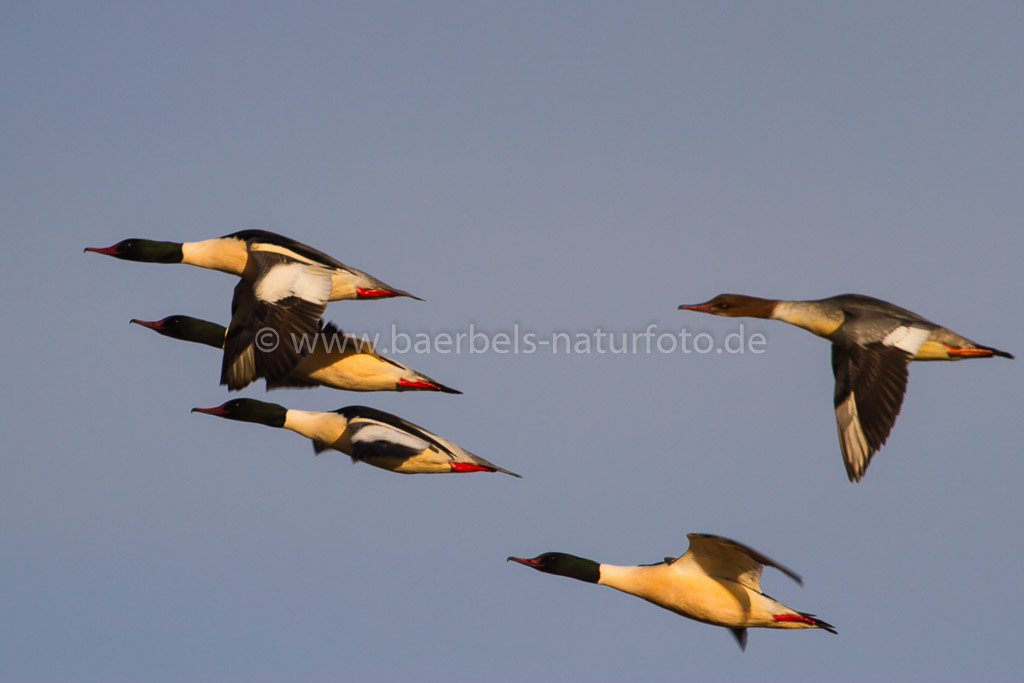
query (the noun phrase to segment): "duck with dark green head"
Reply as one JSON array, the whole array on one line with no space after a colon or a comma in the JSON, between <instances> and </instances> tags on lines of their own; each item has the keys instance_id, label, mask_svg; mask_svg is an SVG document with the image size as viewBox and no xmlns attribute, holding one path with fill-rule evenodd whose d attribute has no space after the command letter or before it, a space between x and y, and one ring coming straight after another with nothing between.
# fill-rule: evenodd
<instances>
[{"instance_id":1,"label":"duck with dark green head","mask_svg":"<svg viewBox=\"0 0 1024 683\"><path fill-rule=\"evenodd\" d=\"M364 406L349 406L333 411L322 412L288 409L283 406L252 399L236 399L214 408L194 408L192 412L199 412L237 421L252 422L272 427L288 429L311 439L316 453L326 450L337 450L350 456L354 462L362 461L379 468L404 474L428 473L501 472L516 477L521 476L488 461L421 427L392 414Z\"/></svg>"},{"instance_id":2,"label":"duck with dark green head","mask_svg":"<svg viewBox=\"0 0 1024 683\"><path fill-rule=\"evenodd\" d=\"M102 254L125 260L152 263L172 264L185 262L184 258L183 243L159 241L137 238L128 238L106 248L87 247L84 251Z\"/></svg>"},{"instance_id":3,"label":"duck with dark green head","mask_svg":"<svg viewBox=\"0 0 1024 683\"><path fill-rule=\"evenodd\" d=\"M396 297L418 298L405 291L392 287L368 274L345 265L327 254L288 237L264 230L244 230L220 237L192 242L159 241L139 238L128 238L106 248L87 247L84 251L103 254L124 260L152 263L179 263L217 270L241 277L255 267L250 258L253 252L275 253L297 262L319 266L331 272L332 284L329 300L356 299L374 299Z\"/></svg>"},{"instance_id":4,"label":"duck with dark green head","mask_svg":"<svg viewBox=\"0 0 1024 683\"><path fill-rule=\"evenodd\" d=\"M189 316L181 315L172 315L156 321L148 321L137 319L131 319L129 324L136 324L155 331L164 336L177 339L206 345L218 349L223 349L227 328L221 325Z\"/></svg>"},{"instance_id":5,"label":"duck with dark green head","mask_svg":"<svg viewBox=\"0 0 1024 683\"><path fill-rule=\"evenodd\" d=\"M647 565L622 566L606 564L560 552L548 552L534 558L506 558L542 572L608 586L640 598L685 617L730 629L742 650L746 647L748 627L796 629L819 628L837 634L832 625L810 614L796 611L765 595L760 588L760 578L764 566L775 567L801 584L797 574L745 545L720 536L692 533L688 535L690 547L680 558L666 558L664 562Z\"/></svg>"}]
</instances>

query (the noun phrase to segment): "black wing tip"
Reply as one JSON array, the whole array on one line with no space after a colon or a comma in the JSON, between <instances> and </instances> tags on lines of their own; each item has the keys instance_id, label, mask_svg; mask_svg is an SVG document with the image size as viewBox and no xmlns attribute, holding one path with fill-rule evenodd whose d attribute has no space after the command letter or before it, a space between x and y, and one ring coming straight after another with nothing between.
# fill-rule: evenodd
<instances>
[{"instance_id":1,"label":"black wing tip","mask_svg":"<svg viewBox=\"0 0 1024 683\"><path fill-rule=\"evenodd\" d=\"M837 629L831 624L823 620L818 618L813 614L800 612L800 615L812 621L815 626L833 634L838 635Z\"/></svg>"},{"instance_id":2,"label":"black wing tip","mask_svg":"<svg viewBox=\"0 0 1024 683\"><path fill-rule=\"evenodd\" d=\"M392 293L391 298L409 298L416 301L425 302L426 300L413 294L409 292L404 290L388 288Z\"/></svg>"},{"instance_id":3,"label":"black wing tip","mask_svg":"<svg viewBox=\"0 0 1024 683\"><path fill-rule=\"evenodd\" d=\"M456 395L461 395L463 392L443 384L425 375L415 373L416 376L412 380L400 379L395 389L400 392L407 391L423 391L444 393ZM391 359L381 356L384 360L392 363L399 367L404 367Z\"/></svg>"},{"instance_id":4,"label":"black wing tip","mask_svg":"<svg viewBox=\"0 0 1024 683\"><path fill-rule=\"evenodd\" d=\"M367 297L367 300L371 300L385 298L408 298L425 303L426 300L407 291L393 287L385 283L378 281L378 292L375 296Z\"/></svg>"}]
</instances>

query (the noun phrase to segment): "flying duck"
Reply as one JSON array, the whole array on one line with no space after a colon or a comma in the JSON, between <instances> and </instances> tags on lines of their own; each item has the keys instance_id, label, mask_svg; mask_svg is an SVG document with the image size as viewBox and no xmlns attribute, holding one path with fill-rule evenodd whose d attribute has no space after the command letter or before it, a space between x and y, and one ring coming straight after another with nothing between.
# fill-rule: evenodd
<instances>
[{"instance_id":1,"label":"flying duck","mask_svg":"<svg viewBox=\"0 0 1024 683\"><path fill-rule=\"evenodd\" d=\"M329 300L366 299L405 297L422 300L408 292L392 287L368 274L345 265L328 255L293 239L269 231L259 230L243 230L222 237L183 243L132 238L123 240L109 247L103 248L87 247L85 251L103 254L124 260L154 263L187 264L240 276L257 266L251 263L251 255L257 251L281 254L293 260L320 265L330 270L332 284Z\"/></svg>"},{"instance_id":2,"label":"flying duck","mask_svg":"<svg viewBox=\"0 0 1024 683\"><path fill-rule=\"evenodd\" d=\"M225 338L221 380L231 390L242 389L260 375L274 382L281 380L295 368L302 356L297 341L318 332L320 318L330 300L415 296L393 288L365 273L348 267L322 252L289 238L263 230L245 230L214 239L183 243L128 239L106 248L85 248L90 251L128 260L163 263L185 263L237 275L242 279L235 288L231 306L232 318ZM256 344L257 335L266 335L269 331L278 341L272 345Z\"/></svg>"},{"instance_id":3,"label":"flying duck","mask_svg":"<svg viewBox=\"0 0 1024 683\"><path fill-rule=\"evenodd\" d=\"M272 427L289 429L312 440L315 453L330 449L346 453L355 462L363 461L376 467L404 474L487 471L504 473L516 477L521 476L496 465L398 416L364 406L350 406L327 412L318 412L288 409L280 405L249 399L235 399L214 408L194 408L192 412L199 412L234 420L257 423Z\"/></svg>"},{"instance_id":4,"label":"flying duck","mask_svg":"<svg viewBox=\"0 0 1024 683\"><path fill-rule=\"evenodd\" d=\"M729 629L742 650L747 646L747 629L752 627L793 629L820 628L835 634L836 628L811 614L796 611L765 595L760 589L760 578L764 566L774 567L802 585L802 580L797 574L747 546L721 536L692 533L687 536L690 548L679 558L666 557L663 562L647 565L623 566L605 564L561 552L548 552L531 559L512 557L506 559L541 571L614 588L691 619Z\"/></svg>"},{"instance_id":5,"label":"flying duck","mask_svg":"<svg viewBox=\"0 0 1024 683\"><path fill-rule=\"evenodd\" d=\"M312 352L307 351L295 368L282 379L267 382L267 390L283 387L309 387L320 386L351 391L435 391L454 394L462 393L377 352L372 341L343 333L332 323L326 323L311 340ZM172 315L156 321L147 321L134 319L130 321L169 337L207 345L219 349L223 348L227 328L215 323L183 315Z\"/></svg>"},{"instance_id":6,"label":"flying duck","mask_svg":"<svg viewBox=\"0 0 1024 683\"><path fill-rule=\"evenodd\" d=\"M908 365L911 360L955 360L999 356L1012 359L1013 355L975 342L896 305L864 295L846 294L820 300L798 301L767 299L735 294L721 294L707 302L678 308L731 317L746 316L779 320L801 327L832 342L832 365L835 382L834 404L840 444L847 473L851 482L861 481L873 455L886 441L899 413L908 381Z\"/></svg>"}]
</instances>

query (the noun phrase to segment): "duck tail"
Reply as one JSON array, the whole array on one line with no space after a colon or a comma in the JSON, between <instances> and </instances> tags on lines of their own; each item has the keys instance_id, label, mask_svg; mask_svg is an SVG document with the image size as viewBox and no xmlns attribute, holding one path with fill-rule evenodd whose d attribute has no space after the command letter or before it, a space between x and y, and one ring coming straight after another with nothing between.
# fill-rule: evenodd
<instances>
[{"instance_id":1,"label":"duck tail","mask_svg":"<svg viewBox=\"0 0 1024 683\"><path fill-rule=\"evenodd\" d=\"M796 624L793 628L821 628L834 634L838 633L834 626L829 623L817 618L814 614L799 612L793 613L774 614L772 617L776 622L792 622Z\"/></svg>"},{"instance_id":2,"label":"duck tail","mask_svg":"<svg viewBox=\"0 0 1024 683\"><path fill-rule=\"evenodd\" d=\"M947 347L948 356L953 360L959 360L963 358L968 358L977 357L986 358L995 356L1011 359L1016 358L1013 354L990 347L976 346L978 347Z\"/></svg>"},{"instance_id":3,"label":"duck tail","mask_svg":"<svg viewBox=\"0 0 1024 683\"><path fill-rule=\"evenodd\" d=\"M810 620L815 627L823 629L833 634L838 634L837 629L831 624L823 620L819 619L812 614L806 613L800 613L800 615Z\"/></svg>"}]
</instances>

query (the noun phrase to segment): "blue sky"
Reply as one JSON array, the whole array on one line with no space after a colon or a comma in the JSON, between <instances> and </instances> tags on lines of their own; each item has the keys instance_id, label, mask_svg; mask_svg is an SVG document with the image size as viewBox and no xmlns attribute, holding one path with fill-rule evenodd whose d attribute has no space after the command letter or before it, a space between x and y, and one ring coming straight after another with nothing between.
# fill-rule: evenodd
<instances>
[{"instance_id":1,"label":"blue sky","mask_svg":"<svg viewBox=\"0 0 1024 683\"><path fill-rule=\"evenodd\" d=\"M247 390L242 394L314 411L361 403L392 411L522 475L400 476L312 450L297 434L189 414L224 401L217 353L127 325L176 313L227 322L232 278L196 268L121 262L81 252L131 236L183 241L258 227L290 235L427 301L334 302L327 316L348 331L371 334L535 331L536 335L688 331L722 340L741 323L675 310L726 291L800 300L856 291L892 301L983 343L1019 354L1024 161L1023 10L1018 3L869 3L843 7L818 3L304 4L7 4L0 23L3 261L5 308L4 452L0 480L0 679L7 680L757 680L1019 680L1022 477L1019 440L1021 360L915 364L897 427L859 486L847 483L835 433L828 345L803 331L770 321L742 321L766 339L763 353L407 353L394 356L466 395ZM761 585L772 597L835 623L840 633L753 630L744 655L725 631L680 618L629 596L504 563L505 557L559 550L624 565L681 553L692 530L742 540L804 575L804 589L769 569Z\"/></svg>"}]
</instances>

